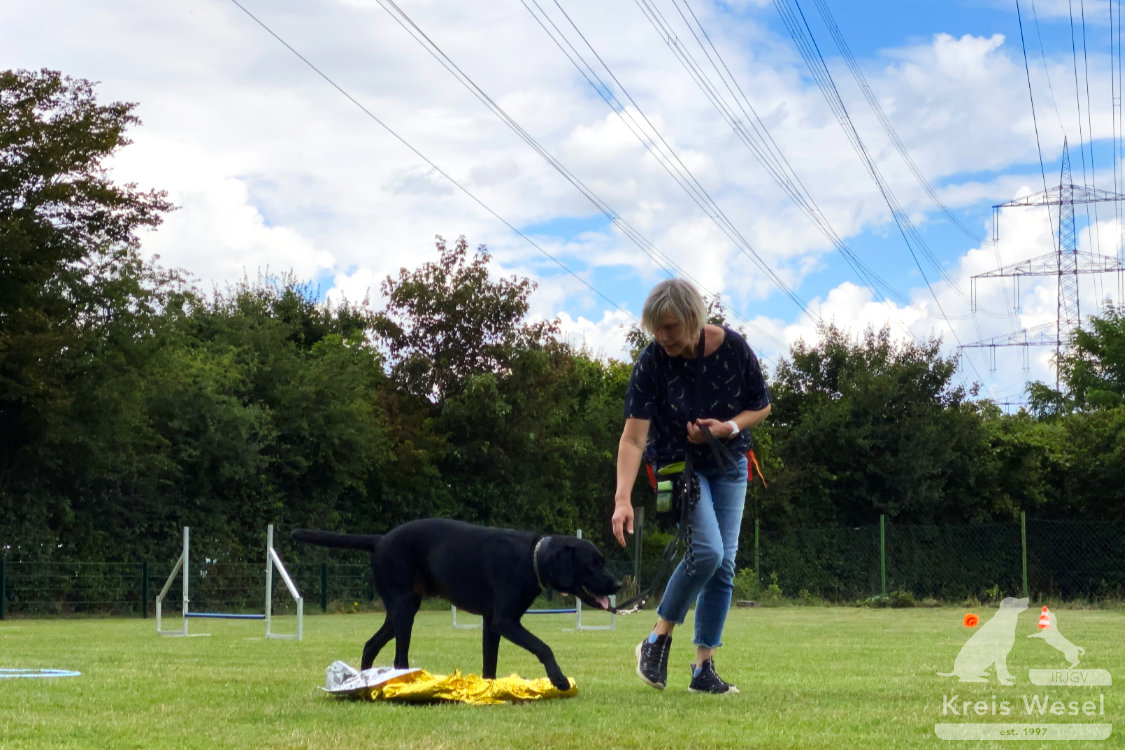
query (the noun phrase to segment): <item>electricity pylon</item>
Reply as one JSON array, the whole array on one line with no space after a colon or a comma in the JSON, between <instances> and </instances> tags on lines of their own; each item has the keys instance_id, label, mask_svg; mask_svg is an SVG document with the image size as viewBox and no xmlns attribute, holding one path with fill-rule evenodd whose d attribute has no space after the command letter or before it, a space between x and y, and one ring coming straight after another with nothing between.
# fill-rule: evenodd
<instances>
[{"instance_id":1,"label":"electricity pylon","mask_svg":"<svg viewBox=\"0 0 1125 750\"><path fill-rule=\"evenodd\" d=\"M996 346L1035 346L1054 345L1056 350L1056 389L1059 385L1057 363L1072 330L1081 325L1078 277L1082 274L1095 274L1125 271L1125 267L1117 258L1077 251L1074 206L1078 204L1125 201L1125 195L1072 184L1068 144L1064 140L1059 186L993 207L994 224L993 241L998 241L998 215L1001 208L1057 206L1059 219L1054 252L1021 261L971 277L971 293L974 313L976 308L976 280L984 278L1038 276L1056 276L1058 292L1056 320L1052 337L1044 326L1032 332L1024 330L961 346L962 349L989 347L994 359Z\"/></svg>"}]
</instances>

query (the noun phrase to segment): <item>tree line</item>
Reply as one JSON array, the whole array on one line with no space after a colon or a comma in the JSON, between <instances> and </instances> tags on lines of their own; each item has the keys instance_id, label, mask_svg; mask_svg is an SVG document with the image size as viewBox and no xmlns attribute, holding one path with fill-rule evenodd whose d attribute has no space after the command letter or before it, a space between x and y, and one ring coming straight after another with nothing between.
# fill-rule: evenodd
<instances>
[{"instance_id":1,"label":"tree line","mask_svg":"<svg viewBox=\"0 0 1125 750\"><path fill-rule=\"evenodd\" d=\"M555 322L529 320L530 279L490 277L488 249L436 238L437 259L383 280L379 299L326 304L317 290L291 277L258 277L209 294L141 254L141 236L173 208L163 192L114 183L105 162L129 143L128 131L139 124L133 103L98 103L92 83L45 70L0 72L0 551L9 560L147 561L167 558L185 524L217 560L257 557L265 524L378 531L415 517L438 516L553 533L583 529L608 550L616 450L631 363L598 358L565 342ZM953 384L956 360L941 353L940 340L899 343L885 329L854 338L833 325L822 326L816 342L796 344L767 376L774 400L773 417L755 432L756 451L769 487L753 483L746 510L767 528L870 524L883 514L900 524L978 523L1019 517L1124 520L1125 316L1110 308L1077 333L1060 365L1063 387L1030 386L1030 408L1013 415ZM639 481L634 501L652 506L646 481ZM644 337L634 329L629 340L638 348Z\"/></svg>"}]
</instances>

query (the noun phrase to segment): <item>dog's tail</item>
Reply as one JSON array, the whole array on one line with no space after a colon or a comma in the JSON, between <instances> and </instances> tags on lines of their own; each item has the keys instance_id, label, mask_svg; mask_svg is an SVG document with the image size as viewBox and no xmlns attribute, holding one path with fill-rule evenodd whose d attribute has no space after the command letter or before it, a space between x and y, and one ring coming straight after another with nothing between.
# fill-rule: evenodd
<instances>
[{"instance_id":1,"label":"dog's tail","mask_svg":"<svg viewBox=\"0 0 1125 750\"><path fill-rule=\"evenodd\" d=\"M355 549L373 551L382 535L364 534L353 534L304 529L296 529L291 532L291 538L296 541L325 547Z\"/></svg>"}]
</instances>

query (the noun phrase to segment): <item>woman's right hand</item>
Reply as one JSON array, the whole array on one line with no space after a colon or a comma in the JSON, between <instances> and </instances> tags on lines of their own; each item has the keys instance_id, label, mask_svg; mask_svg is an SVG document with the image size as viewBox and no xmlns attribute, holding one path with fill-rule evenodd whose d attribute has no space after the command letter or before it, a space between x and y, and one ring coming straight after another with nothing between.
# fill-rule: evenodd
<instances>
[{"instance_id":1,"label":"woman's right hand","mask_svg":"<svg viewBox=\"0 0 1125 750\"><path fill-rule=\"evenodd\" d=\"M633 486L640 467L649 429L649 420L631 417L626 419L619 443L616 472L615 508L611 521L611 525L614 536L622 547L626 546L625 533L632 535L634 531L634 511L631 499Z\"/></svg>"},{"instance_id":2,"label":"woman's right hand","mask_svg":"<svg viewBox=\"0 0 1125 750\"><path fill-rule=\"evenodd\" d=\"M611 521L612 530L615 538L622 547L626 547L625 533L632 535L634 532L634 510L632 504L629 501L616 503L614 512Z\"/></svg>"}]
</instances>

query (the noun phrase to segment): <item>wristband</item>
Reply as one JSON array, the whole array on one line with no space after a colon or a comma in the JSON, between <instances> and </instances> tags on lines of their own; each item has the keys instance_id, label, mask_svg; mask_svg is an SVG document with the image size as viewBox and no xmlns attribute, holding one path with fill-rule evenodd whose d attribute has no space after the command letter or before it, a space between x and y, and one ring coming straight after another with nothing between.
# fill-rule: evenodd
<instances>
[{"instance_id":1,"label":"wristband","mask_svg":"<svg viewBox=\"0 0 1125 750\"><path fill-rule=\"evenodd\" d=\"M733 437L739 434L740 430L739 426L737 424L734 420L730 420L726 423L732 427L732 431L728 437L728 438Z\"/></svg>"}]
</instances>

